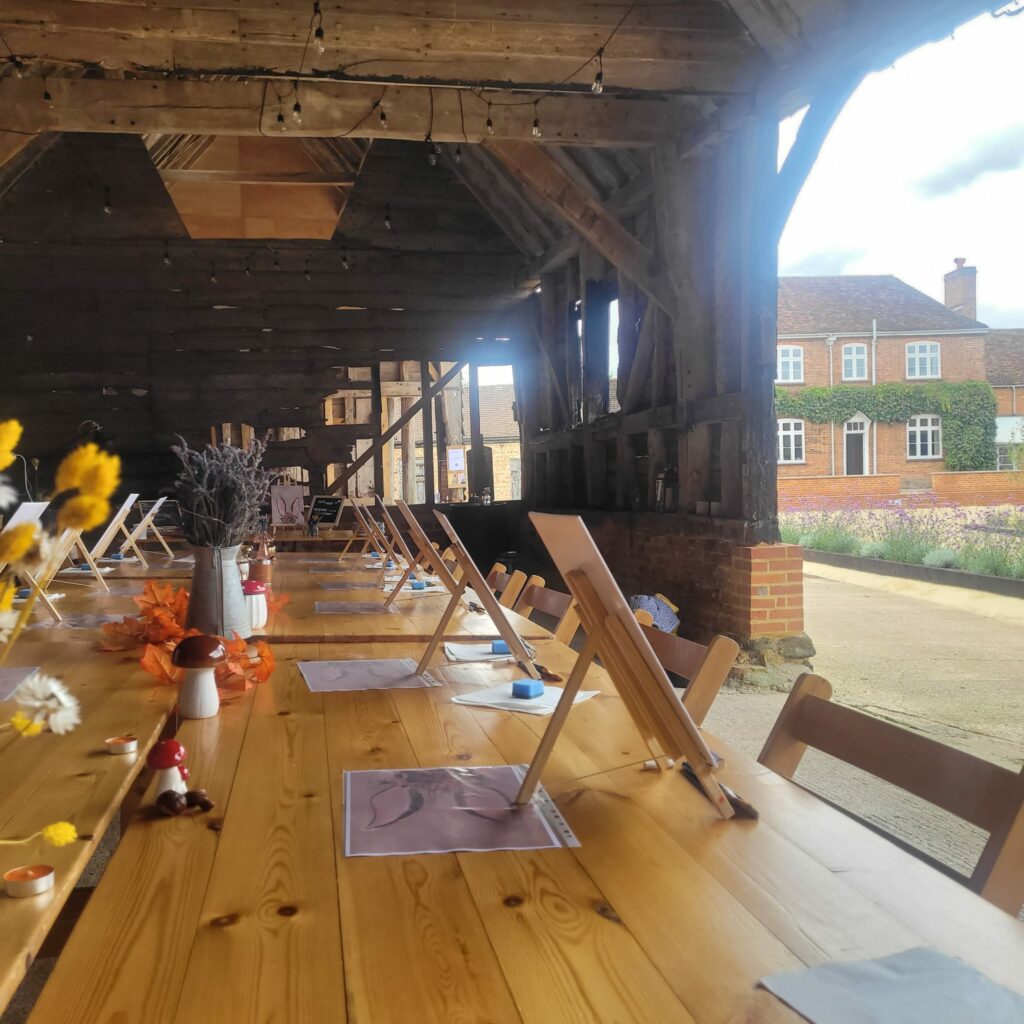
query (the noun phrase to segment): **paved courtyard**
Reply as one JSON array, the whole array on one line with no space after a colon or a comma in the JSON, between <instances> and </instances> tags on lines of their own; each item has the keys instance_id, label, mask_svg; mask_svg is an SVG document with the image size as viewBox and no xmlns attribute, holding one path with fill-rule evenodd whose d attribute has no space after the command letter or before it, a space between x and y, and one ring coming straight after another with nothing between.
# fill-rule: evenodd
<instances>
[{"instance_id":1,"label":"paved courtyard","mask_svg":"<svg viewBox=\"0 0 1024 1024\"><path fill-rule=\"evenodd\" d=\"M834 569L808 562L805 580L805 625L818 651L813 668L832 682L836 700L1017 770L1024 764L1024 601ZM797 777L802 783L963 872L972 868L984 842L985 834L923 802L822 755L808 751ZM725 692L716 700L706 725L729 739L755 757L786 698L783 694Z\"/></svg>"}]
</instances>

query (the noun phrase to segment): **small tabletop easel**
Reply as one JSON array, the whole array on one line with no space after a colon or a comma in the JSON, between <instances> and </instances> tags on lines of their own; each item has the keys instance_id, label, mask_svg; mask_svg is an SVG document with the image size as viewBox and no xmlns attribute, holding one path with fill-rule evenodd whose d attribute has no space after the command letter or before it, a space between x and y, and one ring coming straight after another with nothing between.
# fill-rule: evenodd
<instances>
[{"instance_id":1,"label":"small tabletop easel","mask_svg":"<svg viewBox=\"0 0 1024 1024\"><path fill-rule=\"evenodd\" d=\"M505 610L498 602L472 558L446 516L434 509L434 515L451 541L453 553L462 572L452 591L449 602L416 670L418 675L426 671L429 662L441 640L449 622L460 602L467 587L471 586L503 639L508 646L509 652L521 669L534 679L541 677L530 653L505 614Z\"/></svg>"},{"instance_id":2,"label":"small tabletop easel","mask_svg":"<svg viewBox=\"0 0 1024 1024\"><path fill-rule=\"evenodd\" d=\"M587 639L522 784L516 802L522 805L531 799L584 678L595 657L599 657L645 742L652 752L687 761L709 800L723 818L734 817L733 808L713 775L716 760L675 691L581 518L530 512L529 516L574 598Z\"/></svg>"},{"instance_id":3,"label":"small tabletop easel","mask_svg":"<svg viewBox=\"0 0 1024 1024\"><path fill-rule=\"evenodd\" d=\"M395 504L407 524L410 535L417 548L415 562L426 571L438 576L450 594L454 591L457 581L436 546L432 544L423 528L407 504L398 498Z\"/></svg>"},{"instance_id":4,"label":"small tabletop easel","mask_svg":"<svg viewBox=\"0 0 1024 1024\"><path fill-rule=\"evenodd\" d=\"M393 546L382 533L373 517L371 510L352 500L353 510L362 527L370 538L372 546L377 552L382 562L381 581L387 572L386 564L389 560L394 561L394 553Z\"/></svg>"},{"instance_id":5,"label":"small tabletop easel","mask_svg":"<svg viewBox=\"0 0 1024 1024\"><path fill-rule=\"evenodd\" d=\"M103 533L90 551L86 546L80 534L75 540L75 544L84 562L88 565L92 575L96 578L105 591L109 593L109 588L97 563L103 558L119 529L123 532L126 538L130 538L130 534L124 525L127 516L139 494L135 493L129 495L118 511L112 518Z\"/></svg>"},{"instance_id":6,"label":"small tabletop easel","mask_svg":"<svg viewBox=\"0 0 1024 1024\"><path fill-rule=\"evenodd\" d=\"M385 606L389 606L399 594L409 579L417 579L417 567L419 563L418 557L414 556L407 544L404 537L391 516L382 498L378 494L377 499L380 505L380 510L387 528L399 549L406 564L406 568L385 601Z\"/></svg>"},{"instance_id":7,"label":"small tabletop easel","mask_svg":"<svg viewBox=\"0 0 1024 1024\"><path fill-rule=\"evenodd\" d=\"M18 575L23 576L53 618L58 622L64 621L53 603L54 599L63 594L50 596L47 592L59 569L69 557L77 542L80 542L81 534L79 530L66 529L57 541L51 560L43 567L38 576L25 569L18 569Z\"/></svg>"},{"instance_id":8,"label":"small tabletop easel","mask_svg":"<svg viewBox=\"0 0 1024 1024\"><path fill-rule=\"evenodd\" d=\"M120 547L120 551L123 555L129 548L135 552L143 568L148 568L149 564L142 554L137 542L146 535L147 530L151 530L169 558L174 559L174 553L169 547L155 523L155 518L166 500L166 496L162 496L156 500L154 504L130 533Z\"/></svg>"}]
</instances>

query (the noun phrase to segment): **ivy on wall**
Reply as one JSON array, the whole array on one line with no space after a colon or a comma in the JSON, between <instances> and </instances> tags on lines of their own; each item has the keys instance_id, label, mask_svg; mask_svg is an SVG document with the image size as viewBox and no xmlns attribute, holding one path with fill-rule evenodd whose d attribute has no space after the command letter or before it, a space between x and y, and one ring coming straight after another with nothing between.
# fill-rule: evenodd
<instances>
[{"instance_id":1,"label":"ivy on wall","mask_svg":"<svg viewBox=\"0 0 1024 1024\"><path fill-rule=\"evenodd\" d=\"M873 385L839 385L831 387L809 387L796 390L776 387L776 417L803 419L818 423L844 422L859 412L874 421L886 423L905 422L912 416L924 414L941 414L943 422L943 450L947 468L956 472L995 469L996 399L992 389L985 381L948 382L939 381L919 384L890 382Z\"/></svg>"}]
</instances>

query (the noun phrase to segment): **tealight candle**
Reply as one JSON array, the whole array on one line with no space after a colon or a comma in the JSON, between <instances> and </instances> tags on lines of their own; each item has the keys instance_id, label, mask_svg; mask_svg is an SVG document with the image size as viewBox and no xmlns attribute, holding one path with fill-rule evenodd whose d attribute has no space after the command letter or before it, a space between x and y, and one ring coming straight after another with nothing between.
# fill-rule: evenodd
<instances>
[{"instance_id":1,"label":"tealight candle","mask_svg":"<svg viewBox=\"0 0 1024 1024\"><path fill-rule=\"evenodd\" d=\"M46 892L53 888L55 876L54 870L52 866L41 864L17 867L6 872L3 877L7 894L11 897L18 898L34 896Z\"/></svg>"},{"instance_id":2,"label":"tealight candle","mask_svg":"<svg viewBox=\"0 0 1024 1024\"><path fill-rule=\"evenodd\" d=\"M127 734L108 738L104 741L109 754L128 754L137 752L138 746L138 739L133 735Z\"/></svg>"}]
</instances>

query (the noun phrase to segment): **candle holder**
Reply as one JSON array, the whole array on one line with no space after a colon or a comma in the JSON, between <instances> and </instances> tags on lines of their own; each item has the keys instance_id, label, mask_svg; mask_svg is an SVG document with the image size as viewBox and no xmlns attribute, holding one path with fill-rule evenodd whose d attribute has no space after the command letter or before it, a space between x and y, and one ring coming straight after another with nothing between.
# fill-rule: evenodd
<instances>
[{"instance_id":1,"label":"candle holder","mask_svg":"<svg viewBox=\"0 0 1024 1024\"><path fill-rule=\"evenodd\" d=\"M17 867L9 870L3 876L7 895L13 898L23 898L38 895L53 889L55 877L54 867L43 864L38 864Z\"/></svg>"},{"instance_id":2,"label":"candle holder","mask_svg":"<svg viewBox=\"0 0 1024 1024\"><path fill-rule=\"evenodd\" d=\"M134 735L128 734L107 738L104 742L108 753L115 755L131 754L137 752L138 748L138 739Z\"/></svg>"}]
</instances>

